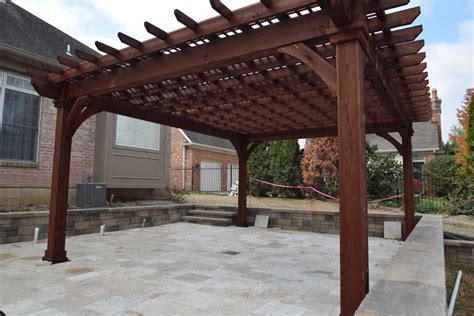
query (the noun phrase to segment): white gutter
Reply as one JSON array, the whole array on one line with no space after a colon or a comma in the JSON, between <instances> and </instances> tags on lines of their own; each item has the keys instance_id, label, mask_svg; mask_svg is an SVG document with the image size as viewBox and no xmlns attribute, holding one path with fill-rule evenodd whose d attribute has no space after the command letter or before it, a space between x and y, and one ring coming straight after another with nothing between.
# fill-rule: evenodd
<instances>
[{"instance_id":1,"label":"white gutter","mask_svg":"<svg viewBox=\"0 0 474 316\"><path fill-rule=\"evenodd\" d=\"M228 149L214 146L202 144L194 143L186 143L182 146L191 147L206 149L213 151L226 153L231 154L235 154L236 156L236 151L232 149Z\"/></svg>"},{"instance_id":2,"label":"white gutter","mask_svg":"<svg viewBox=\"0 0 474 316\"><path fill-rule=\"evenodd\" d=\"M65 67L61 65L58 61L36 54L5 44L0 44L0 51L3 51L9 54L15 55L32 61L34 62L45 63L50 65L59 66L63 68L65 68Z\"/></svg>"}]
</instances>

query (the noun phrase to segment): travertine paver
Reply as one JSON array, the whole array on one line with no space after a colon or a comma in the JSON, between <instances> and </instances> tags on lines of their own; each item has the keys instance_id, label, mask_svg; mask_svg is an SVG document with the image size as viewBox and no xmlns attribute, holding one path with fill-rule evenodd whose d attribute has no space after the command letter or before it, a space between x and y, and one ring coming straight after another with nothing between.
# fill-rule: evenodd
<instances>
[{"instance_id":1,"label":"travertine paver","mask_svg":"<svg viewBox=\"0 0 474 316\"><path fill-rule=\"evenodd\" d=\"M97 234L67 238L68 255L72 261L63 264L51 265L40 261L46 244L19 243L0 246L0 309L8 315L228 315L339 315L339 236L269 229L208 226L184 223L109 233L102 237ZM370 277L371 285L377 279L400 246L400 242L370 237Z\"/></svg>"}]
</instances>

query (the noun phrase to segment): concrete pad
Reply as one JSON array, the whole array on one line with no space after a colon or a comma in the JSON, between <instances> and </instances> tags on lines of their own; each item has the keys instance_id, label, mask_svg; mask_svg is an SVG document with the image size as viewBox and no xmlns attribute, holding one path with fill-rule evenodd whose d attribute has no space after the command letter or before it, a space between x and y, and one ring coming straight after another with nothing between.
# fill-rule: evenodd
<instances>
[{"instance_id":1,"label":"concrete pad","mask_svg":"<svg viewBox=\"0 0 474 316\"><path fill-rule=\"evenodd\" d=\"M339 315L339 241L338 236L271 229L208 226L184 223L107 233L104 238L98 234L69 237L67 243L69 262L55 265L42 264L36 259L44 253L45 244L20 243L0 245L0 297L1 309L8 315L27 315L32 312L41 315L281 315ZM378 279L400 246L400 242L378 238L370 238L370 280L374 283Z\"/></svg>"},{"instance_id":2,"label":"concrete pad","mask_svg":"<svg viewBox=\"0 0 474 316\"><path fill-rule=\"evenodd\" d=\"M401 222L384 221L384 238L389 239L395 239L400 240L402 236L402 233Z\"/></svg>"}]
</instances>

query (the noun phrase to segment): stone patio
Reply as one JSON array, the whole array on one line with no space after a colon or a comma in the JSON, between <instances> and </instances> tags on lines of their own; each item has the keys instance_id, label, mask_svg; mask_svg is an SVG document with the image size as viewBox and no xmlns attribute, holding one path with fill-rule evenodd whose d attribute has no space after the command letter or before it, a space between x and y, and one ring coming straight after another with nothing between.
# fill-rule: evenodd
<instances>
[{"instance_id":1,"label":"stone patio","mask_svg":"<svg viewBox=\"0 0 474 316\"><path fill-rule=\"evenodd\" d=\"M45 248L45 243L35 244L30 242L0 245L0 309L8 315L189 315L339 315L339 240L337 235L330 235L269 229L206 226L185 223L167 225L109 233L102 237L97 234L67 238L68 257L73 261L56 265L50 265L40 260ZM371 287L380 276L400 246L400 242L370 237L369 244Z\"/></svg>"}]
</instances>

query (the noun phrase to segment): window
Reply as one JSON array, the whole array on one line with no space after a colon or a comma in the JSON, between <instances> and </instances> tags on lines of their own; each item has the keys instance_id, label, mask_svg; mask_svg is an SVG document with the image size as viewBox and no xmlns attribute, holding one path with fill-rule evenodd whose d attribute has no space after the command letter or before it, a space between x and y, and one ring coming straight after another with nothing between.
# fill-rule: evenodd
<instances>
[{"instance_id":1,"label":"window","mask_svg":"<svg viewBox=\"0 0 474 316\"><path fill-rule=\"evenodd\" d=\"M16 75L0 71L0 160L15 161L36 162L38 137L38 132L40 105L40 98L31 85L29 80Z\"/></svg>"},{"instance_id":2,"label":"window","mask_svg":"<svg viewBox=\"0 0 474 316\"><path fill-rule=\"evenodd\" d=\"M159 150L160 125L153 123L124 116L117 115L116 134L116 145L120 145L130 147L153 150Z\"/></svg>"}]
</instances>

